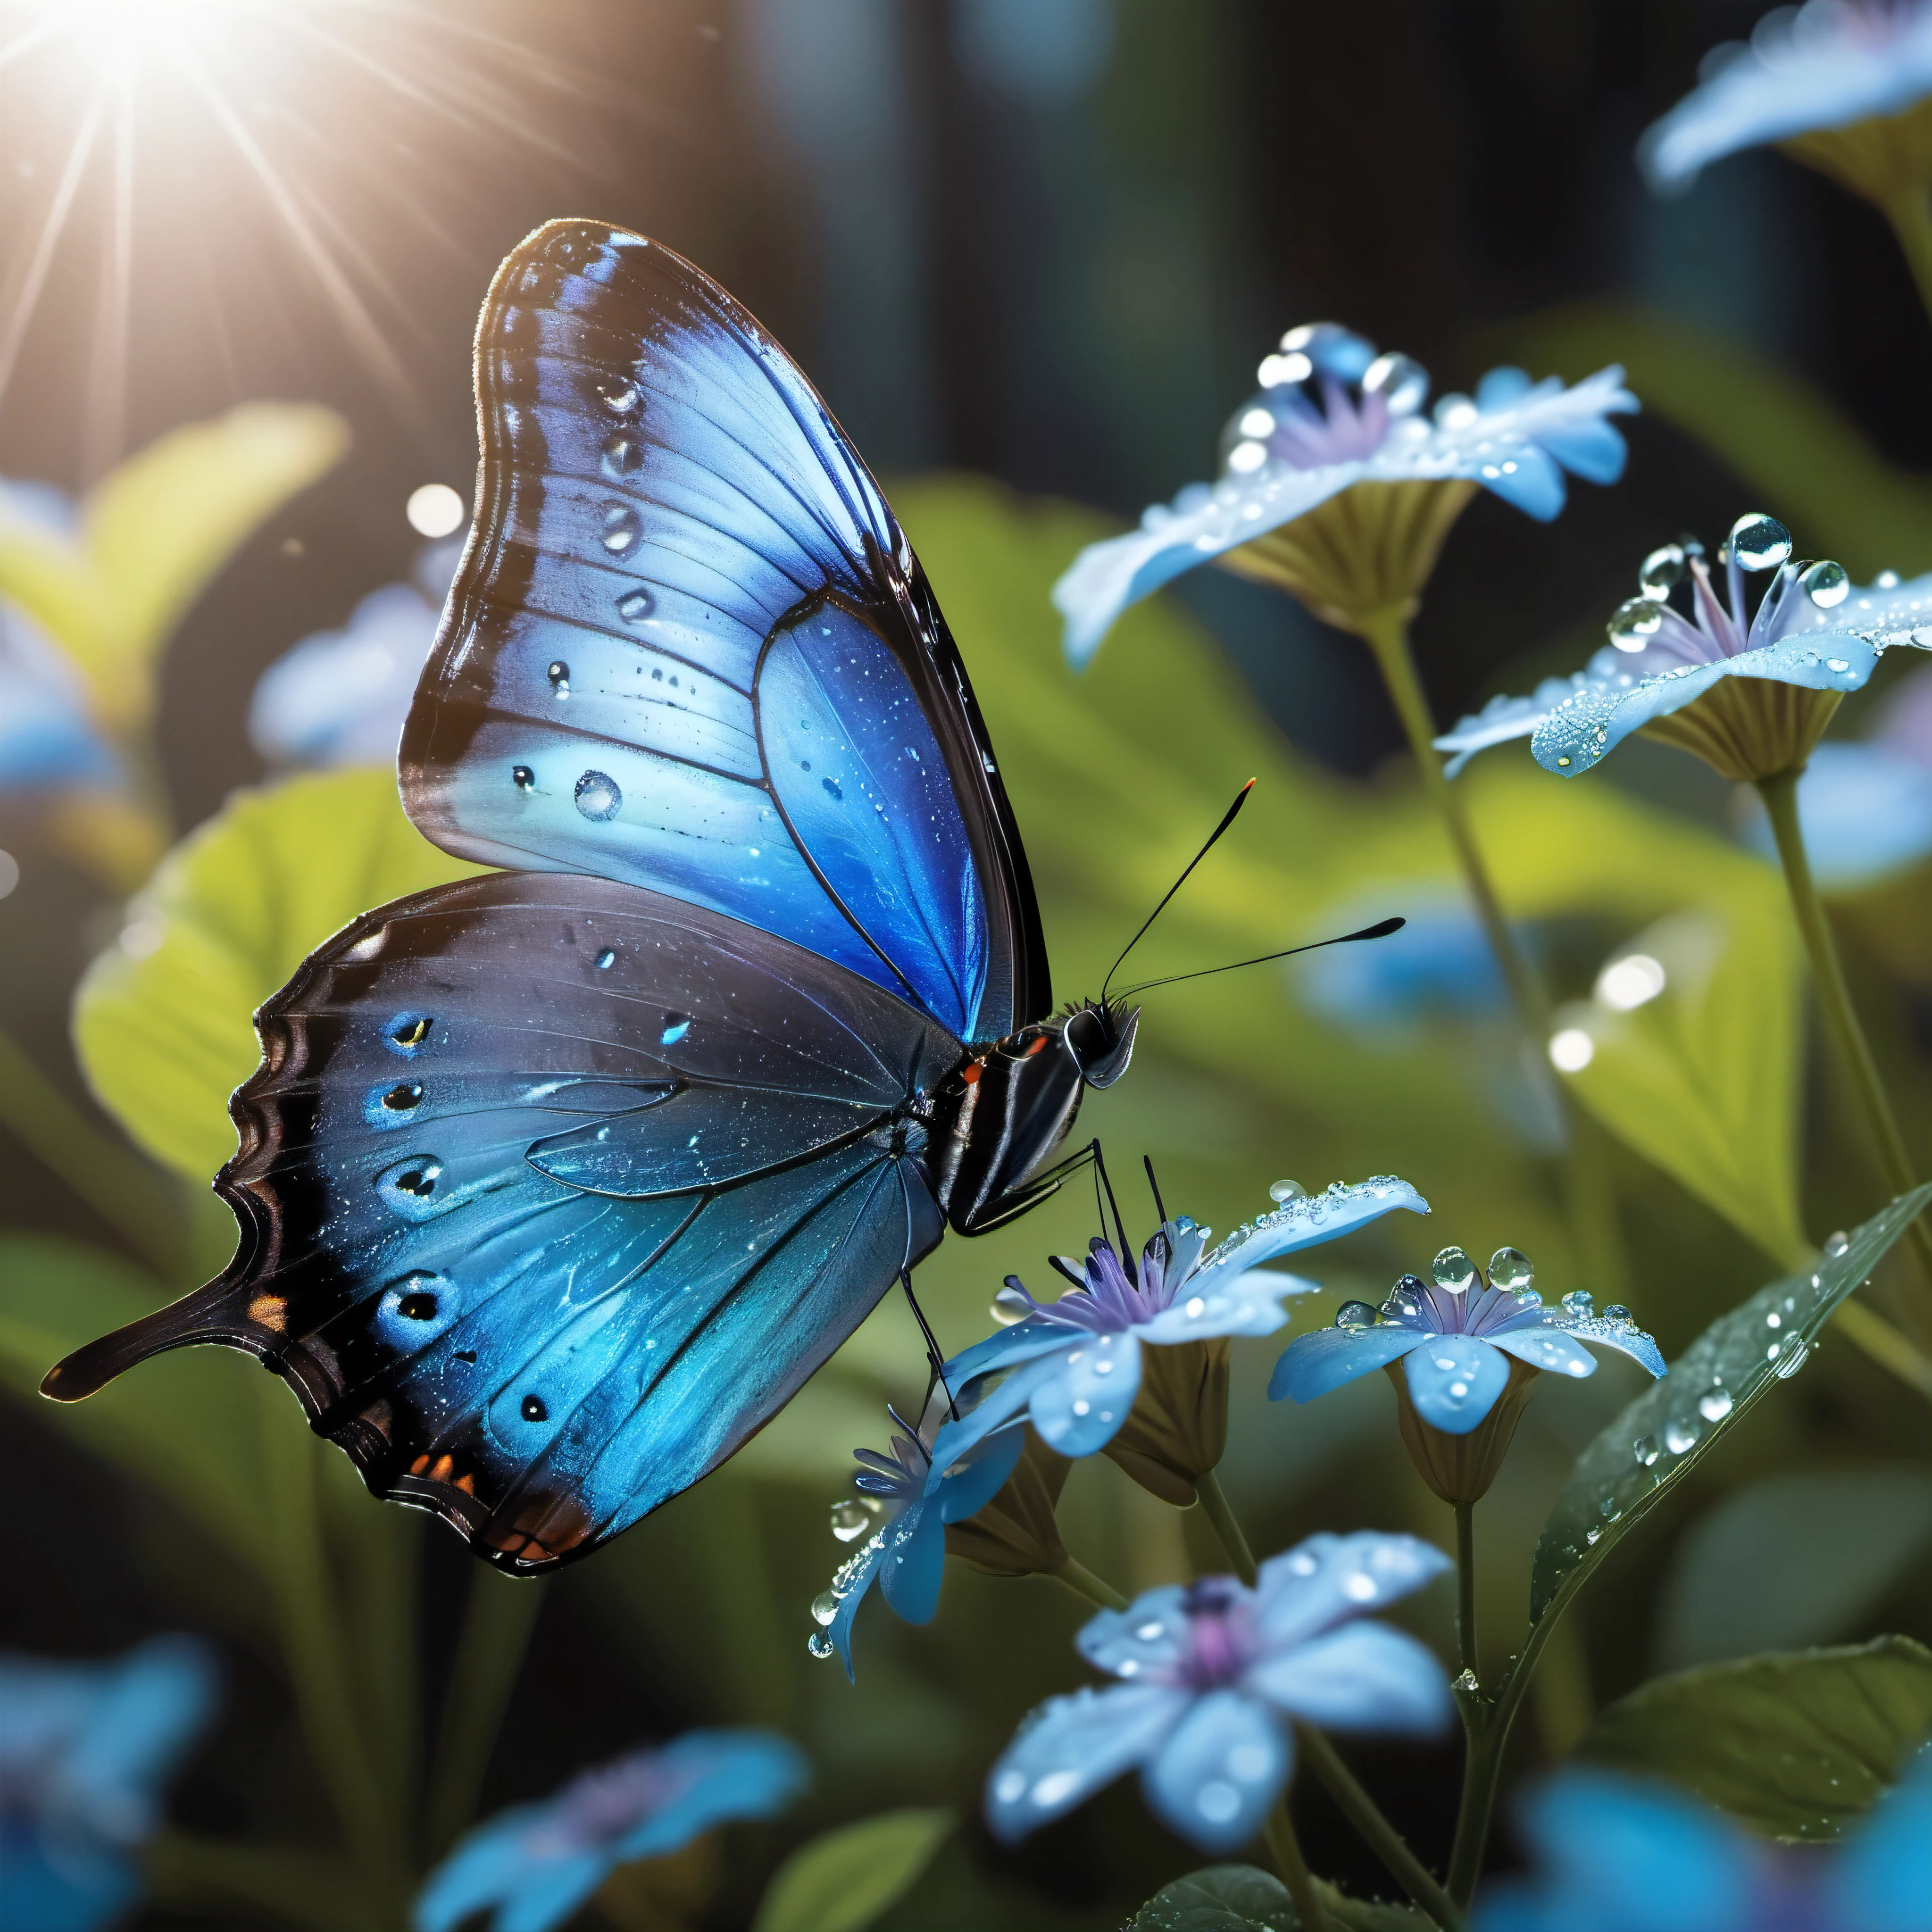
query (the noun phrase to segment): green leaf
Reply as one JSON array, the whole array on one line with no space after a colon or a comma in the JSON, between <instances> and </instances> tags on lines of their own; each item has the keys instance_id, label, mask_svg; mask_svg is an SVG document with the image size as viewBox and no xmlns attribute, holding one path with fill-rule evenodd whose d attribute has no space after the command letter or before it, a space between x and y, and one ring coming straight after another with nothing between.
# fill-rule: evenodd
<instances>
[{"instance_id":1,"label":"green leaf","mask_svg":"<svg viewBox=\"0 0 1932 1932\"><path fill-rule=\"evenodd\" d=\"M1862 1282L1932 1197L1932 1184L1897 1199L1853 1233L1843 1252L1820 1258L1814 1271L1793 1274L1769 1285L1712 1325L1680 1357L1667 1376L1628 1406L1579 1457L1538 1540L1532 1568L1531 1619L1536 1624L1561 1608L1610 1550L1780 1379L1796 1372L1828 1317Z\"/></svg>"},{"instance_id":2,"label":"green leaf","mask_svg":"<svg viewBox=\"0 0 1932 1932\"><path fill-rule=\"evenodd\" d=\"M1556 1024L1586 1032L1594 1049L1586 1066L1568 1077L1571 1090L1606 1126L1778 1260L1787 1262L1807 1250L1798 1207L1796 1146L1800 1094L1798 952L1782 890L1767 870L1762 892L1734 892L1724 906L1676 912L1634 937L1624 950L1654 958L1665 970L1664 990L1630 1011L1619 1011L1600 999L1562 1008Z\"/></svg>"},{"instance_id":3,"label":"green leaf","mask_svg":"<svg viewBox=\"0 0 1932 1932\"><path fill-rule=\"evenodd\" d=\"M1636 306L1588 302L1552 311L1510 329L1512 347L1538 365L1579 372L1619 362L1646 411L1665 418L1709 448L1732 469L1757 500L1744 508L1764 508L1788 523L1804 554L1836 557L1860 580L1888 566L1910 576L1932 568L1932 482L1888 464L1850 420L1799 378L1728 337L1715 336Z\"/></svg>"},{"instance_id":4,"label":"green leaf","mask_svg":"<svg viewBox=\"0 0 1932 1932\"><path fill-rule=\"evenodd\" d=\"M286 500L329 470L348 448L348 426L336 412L317 406L256 403L171 431L120 465L86 499L78 542L20 521L0 520L0 592L24 608L71 657L87 679L98 722L117 736L146 724L152 713L152 663L190 604L242 543Z\"/></svg>"},{"instance_id":5,"label":"green leaf","mask_svg":"<svg viewBox=\"0 0 1932 1932\"><path fill-rule=\"evenodd\" d=\"M1144 1905L1130 1922L1129 1932L1298 1932L1298 1920L1291 1896L1278 1878L1251 1866L1231 1864L1207 1868L1169 1883Z\"/></svg>"},{"instance_id":6,"label":"green leaf","mask_svg":"<svg viewBox=\"0 0 1932 1932\"><path fill-rule=\"evenodd\" d=\"M1747 1484L1707 1511L1678 1540L1660 1602L1657 1652L1660 1668L1670 1670L1833 1641L1851 1634L1932 1540L1932 1469L1902 1462L1789 1472Z\"/></svg>"},{"instance_id":7,"label":"green leaf","mask_svg":"<svg viewBox=\"0 0 1932 1932\"><path fill-rule=\"evenodd\" d=\"M792 1853L779 1868L765 1892L753 1922L753 1932L860 1932L905 1893L920 1876L957 1820L950 1810L910 1808L890 1812L821 1834Z\"/></svg>"},{"instance_id":8,"label":"green leaf","mask_svg":"<svg viewBox=\"0 0 1932 1932\"><path fill-rule=\"evenodd\" d=\"M1894 1783L1904 1760L1932 1734L1932 1652L1906 1637L1892 1636L1861 1646L1773 1654L1700 1668L1652 1682L1604 1711L1576 1749L1577 1758L1600 1768L1676 1782L1763 1835L1788 1840L1836 1839Z\"/></svg>"},{"instance_id":9,"label":"green leaf","mask_svg":"<svg viewBox=\"0 0 1932 1932\"><path fill-rule=\"evenodd\" d=\"M134 904L123 938L92 964L76 991L74 1020L76 1052L96 1096L141 1147L164 1165L205 1182L235 1150L236 1136L226 1112L228 1098L260 1059L250 1016L314 947L362 912L386 901L481 870L451 858L424 840L402 813L392 773L356 770L296 778L268 790L237 792L222 811L174 849Z\"/></svg>"},{"instance_id":10,"label":"green leaf","mask_svg":"<svg viewBox=\"0 0 1932 1932\"><path fill-rule=\"evenodd\" d=\"M157 1281L112 1254L57 1237L17 1234L0 1237L0 1388L86 1450L164 1493L250 1568L259 1567L268 1519L260 1472L260 1371L229 1350L196 1348L166 1354L81 1404L54 1404L39 1396L39 1383L53 1363L79 1346L150 1312L169 1298ZM292 1412L277 1419L292 1429L298 1418Z\"/></svg>"},{"instance_id":11,"label":"green leaf","mask_svg":"<svg viewBox=\"0 0 1932 1932\"><path fill-rule=\"evenodd\" d=\"M1204 1868L1169 1883L1139 1910L1126 1932L1298 1932L1300 1923L1291 1895L1273 1874L1249 1865L1223 1865ZM1430 1922L1408 1905L1354 1899L1319 1878L1316 1887L1328 1922L1342 1932L1426 1932Z\"/></svg>"}]
</instances>

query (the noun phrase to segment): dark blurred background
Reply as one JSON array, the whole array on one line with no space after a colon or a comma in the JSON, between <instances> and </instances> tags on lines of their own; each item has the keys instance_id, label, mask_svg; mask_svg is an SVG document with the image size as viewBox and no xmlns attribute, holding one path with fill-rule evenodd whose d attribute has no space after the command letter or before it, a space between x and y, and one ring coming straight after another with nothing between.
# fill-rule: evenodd
<instances>
[{"instance_id":1,"label":"dark blurred background","mask_svg":"<svg viewBox=\"0 0 1932 1932\"><path fill-rule=\"evenodd\" d=\"M164 683L160 752L184 826L260 775L243 724L259 670L407 568L419 544L403 512L411 488L442 481L468 494L476 454L466 356L476 308L499 258L535 224L560 214L608 218L663 239L724 282L797 357L887 484L896 474L964 468L1128 518L1211 470L1217 430L1284 328L1330 317L1418 358L1446 390L1514 358L1526 320L1584 299L1635 300L1798 369L1895 462L1932 465L1932 345L1894 242L1873 211L1771 151L1726 160L1680 201L1652 199L1631 161L1640 130L1690 86L1702 53L1752 26L1757 0L394 0L394 4L233 10L232 62L143 100L132 146L70 167L89 81L84 46L30 47L0 70L0 474L80 490L164 430L250 398L326 402L353 426L350 457L253 541L178 633ZM1630 424L1630 473L1614 491L1582 486L1547 530L1484 495L1457 530L1418 629L1418 650L1443 721L1527 673L1579 663L1646 550L1688 528L1714 542L1746 502L1718 460L1653 414ZM64 1652L111 1648L179 1614L156 1576L142 1500L4 1408L13 1549L2 1640ZM1257 586L1205 571L1178 587L1294 743L1341 772L1366 775L1396 748L1398 733L1360 646ZM523 1760L491 1801L540 1790L584 1760L692 1715L637 1679L613 1700L594 1632L538 1647L524 1695ZM50 1075L79 1091L62 1042L73 976L113 926L96 890L49 859L28 866L8 915L8 1024ZM1125 1790L1012 1865L1070 1910L1107 1895L1093 1846L1133 1830ZM14 1227L100 1233L22 1149L0 1156L0 1216ZM189 1823L224 1830L260 1799L219 1767L209 1761L183 1798ZM1408 1756L1392 1771L1424 1834L1447 1830L1448 1766ZM230 1725L257 1724L274 1682L243 1658ZM453 1611L463 1558L438 1538L430 1600ZM0 5L0 45L35 33L48 8ZM961 1622L1001 1612L976 1579L962 1588ZM114 170L132 179L134 220L111 218ZM1645 782L1636 747L1616 781Z\"/></svg>"}]
</instances>

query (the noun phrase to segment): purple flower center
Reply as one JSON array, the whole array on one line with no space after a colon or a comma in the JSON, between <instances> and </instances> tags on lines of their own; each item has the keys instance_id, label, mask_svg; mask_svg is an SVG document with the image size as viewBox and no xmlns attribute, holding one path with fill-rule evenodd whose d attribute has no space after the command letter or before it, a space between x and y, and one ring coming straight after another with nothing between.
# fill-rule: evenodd
<instances>
[{"instance_id":1,"label":"purple flower center","mask_svg":"<svg viewBox=\"0 0 1932 1932\"><path fill-rule=\"evenodd\" d=\"M1474 1293L1424 1281L1414 1275L1406 1275L1396 1284L1382 1311L1385 1318L1419 1332L1442 1335L1466 1334L1482 1336L1545 1323L1548 1313L1540 1298L1532 1292L1490 1286Z\"/></svg>"},{"instance_id":2,"label":"purple flower center","mask_svg":"<svg viewBox=\"0 0 1932 1932\"><path fill-rule=\"evenodd\" d=\"M1294 468L1308 470L1366 459L1375 454L1386 441L1391 416L1385 398L1378 392L1366 394L1356 402L1341 382L1325 374L1322 380L1322 404L1318 408L1304 389L1270 398L1276 428L1264 440L1270 455Z\"/></svg>"},{"instance_id":3,"label":"purple flower center","mask_svg":"<svg viewBox=\"0 0 1932 1932\"><path fill-rule=\"evenodd\" d=\"M1189 1621L1190 1651L1180 1665L1181 1676L1188 1687L1199 1692L1224 1687L1238 1680L1253 1656L1252 1606L1249 1594L1227 1578L1202 1579L1189 1588L1183 1604Z\"/></svg>"},{"instance_id":4,"label":"purple flower center","mask_svg":"<svg viewBox=\"0 0 1932 1932\"><path fill-rule=\"evenodd\" d=\"M547 1816L531 1828L526 1847L536 1857L561 1857L602 1848L626 1837L692 1784L695 1774L691 1768L666 1766L656 1753L642 1753L584 1773L558 1795Z\"/></svg>"}]
</instances>

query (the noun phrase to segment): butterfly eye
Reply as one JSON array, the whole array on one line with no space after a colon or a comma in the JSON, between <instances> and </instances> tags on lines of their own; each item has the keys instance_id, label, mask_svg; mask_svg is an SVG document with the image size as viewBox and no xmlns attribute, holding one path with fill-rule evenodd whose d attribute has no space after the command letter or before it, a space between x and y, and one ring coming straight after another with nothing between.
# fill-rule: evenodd
<instances>
[{"instance_id":1,"label":"butterfly eye","mask_svg":"<svg viewBox=\"0 0 1932 1932\"><path fill-rule=\"evenodd\" d=\"M410 1058L426 1042L434 1023L432 1016L418 1014L403 1014L393 1021L386 1032L386 1042L394 1052Z\"/></svg>"}]
</instances>

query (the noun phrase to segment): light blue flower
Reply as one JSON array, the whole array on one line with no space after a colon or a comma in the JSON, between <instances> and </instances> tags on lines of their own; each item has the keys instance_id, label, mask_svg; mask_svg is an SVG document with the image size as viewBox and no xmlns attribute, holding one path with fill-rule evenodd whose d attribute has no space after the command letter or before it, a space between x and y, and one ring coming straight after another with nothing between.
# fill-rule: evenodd
<instances>
[{"instance_id":1,"label":"light blue flower","mask_svg":"<svg viewBox=\"0 0 1932 1932\"><path fill-rule=\"evenodd\" d=\"M1900 112L1932 92L1932 7L1910 0L1859 4L1859 0L1813 0L1799 8L1779 8L1760 21L1748 43L1724 43L1704 58L1699 86L1646 132L1639 146L1639 160L1653 189L1667 193L1687 190L1708 163L1744 148Z\"/></svg>"},{"instance_id":2,"label":"light blue flower","mask_svg":"<svg viewBox=\"0 0 1932 1932\"><path fill-rule=\"evenodd\" d=\"M940 1432L934 1455L956 1461L974 1443L1029 1420L1046 1445L1063 1456L1080 1457L1100 1451L1125 1423L1141 1384L1142 1345L1174 1346L1227 1336L1272 1334L1287 1320L1281 1302L1316 1285L1262 1268L1262 1262L1343 1236L1399 1208L1426 1215L1428 1205L1408 1183L1386 1175L1312 1196L1298 1196L1234 1233L1203 1259L1209 1232L1184 1217L1163 1222L1133 1270L1105 1240L1094 1239L1082 1270L1064 1259L1055 1264L1078 1285L1053 1303L1038 1304L1010 1276L999 1304L1022 1319L952 1359L945 1368L947 1384L971 1412ZM991 1378L1006 1378L986 1394Z\"/></svg>"},{"instance_id":3,"label":"light blue flower","mask_svg":"<svg viewBox=\"0 0 1932 1932\"><path fill-rule=\"evenodd\" d=\"M1478 750L1528 736L1534 757L1546 770L1571 778L1591 769L1632 732L1687 706L1727 676L1744 676L1840 694L1862 688L1884 650L1903 644L1932 645L1932 574L1904 584L1888 572L1869 586L1854 587L1837 563L1793 564L1790 533L1774 518L1754 512L1738 519L1719 559L1726 570L1728 604L1719 602L1700 548L1693 542L1665 545L1647 558L1640 572L1640 594L1620 607L1608 623L1611 642L1572 677L1546 679L1529 698L1498 698L1434 740L1436 748L1454 754L1445 770L1453 777ZM1772 572L1755 613L1747 620L1746 572ZM1678 584L1688 584L1691 614L1687 617L1668 601Z\"/></svg>"},{"instance_id":4,"label":"light blue flower","mask_svg":"<svg viewBox=\"0 0 1932 1932\"><path fill-rule=\"evenodd\" d=\"M1881 1800L1857 1834L1832 1853L1766 1846L1678 1790L1596 1771L1566 1771L1521 1806L1521 1831L1536 1862L1532 1877L1502 1880L1484 1892L1474 1915L1474 1932L1932 1932L1932 1754L1922 1750L1900 1782Z\"/></svg>"},{"instance_id":5,"label":"light blue flower","mask_svg":"<svg viewBox=\"0 0 1932 1932\"><path fill-rule=\"evenodd\" d=\"M1415 1412L1430 1426L1451 1436L1470 1434L1486 1420L1509 1381L1510 1356L1530 1366L1581 1378L1594 1373L1598 1364L1578 1338L1620 1350L1661 1378L1666 1366L1652 1339L1636 1327L1627 1309L1614 1305L1598 1316L1590 1294L1573 1292L1552 1310L1534 1289L1531 1264L1516 1249L1500 1249L1490 1261L1487 1286L1462 1249L1450 1247L1436 1256L1430 1283L1405 1275L1379 1310L1358 1300L1344 1304L1332 1327L1295 1338L1276 1364L1269 1396L1306 1402L1400 1359Z\"/></svg>"},{"instance_id":6,"label":"light blue flower","mask_svg":"<svg viewBox=\"0 0 1932 1932\"><path fill-rule=\"evenodd\" d=\"M1854 891L1932 855L1932 665L1910 673L1888 695L1879 725L1862 742L1828 742L1816 747L1797 784L1798 806L1810 866L1819 884L1829 890ZM1741 794L1746 813L1745 838L1753 848L1774 862L1778 851L1768 816L1755 794Z\"/></svg>"},{"instance_id":7,"label":"light blue flower","mask_svg":"<svg viewBox=\"0 0 1932 1932\"><path fill-rule=\"evenodd\" d=\"M72 663L21 610L0 599L0 795L113 788L122 783L123 771L118 755L92 723L84 682Z\"/></svg>"},{"instance_id":8,"label":"light blue flower","mask_svg":"<svg viewBox=\"0 0 1932 1932\"><path fill-rule=\"evenodd\" d=\"M248 734L256 751L271 765L323 769L394 763L400 733L437 628L440 610L464 546L460 536L427 547L420 553L410 581L388 584L361 599L343 629L314 633L295 644L262 674L251 700Z\"/></svg>"},{"instance_id":9,"label":"light blue flower","mask_svg":"<svg viewBox=\"0 0 1932 1932\"><path fill-rule=\"evenodd\" d=\"M866 1539L839 1568L812 1608L820 1628L808 1641L811 1654L822 1658L836 1652L852 1679L851 1630L858 1607L876 1578L887 1602L902 1621L917 1625L929 1622L936 1612L943 1576L946 1526L970 1518L992 1499L1008 1479L1024 1448L1023 1432L1014 1430L953 1451L938 1423L943 1408L922 1428L911 1428L890 1410L902 1432L892 1435L890 1455L863 1449L854 1452L862 1468L854 1480L862 1496L833 1506L832 1532L843 1542Z\"/></svg>"},{"instance_id":10,"label":"light blue flower","mask_svg":"<svg viewBox=\"0 0 1932 1932\"><path fill-rule=\"evenodd\" d=\"M809 1781L808 1762L796 1744L770 1732L751 1730L691 1731L659 1748L643 1750L579 1775L548 1801L508 1809L467 1834L429 1877L413 1908L416 1932L449 1932L472 1916L494 1906L493 1932L544 1932L568 1918L619 1866L672 1854L704 1832L731 1820L768 1818L784 1809Z\"/></svg>"},{"instance_id":11,"label":"light blue flower","mask_svg":"<svg viewBox=\"0 0 1932 1932\"><path fill-rule=\"evenodd\" d=\"M12 1932L89 1932L117 1918L140 1897L142 1880L133 1855L160 1822L161 1790L211 1715L218 1678L207 1647L184 1636L153 1638L120 1658L104 1664L58 1663L16 1654L0 1654L0 1924Z\"/></svg>"},{"instance_id":12,"label":"light blue flower","mask_svg":"<svg viewBox=\"0 0 1932 1932\"><path fill-rule=\"evenodd\" d=\"M1136 1766L1148 1806L1172 1830L1210 1854L1231 1853L1252 1838L1294 1770L1293 1724L1299 1720L1328 1729L1432 1735L1448 1725L1454 1708L1440 1664L1416 1638L1384 1624L1354 1620L1423 1586L1449 1567L1446 1556L1416 1538L1366 1532L1316 1535L1262 1565L1254 1590L1224 1576L1146 1592L1122 1612L1102 1611L1076 1640L1087 1661L1123 1682L1053 1699L1030 1714L989 1774L985 1811L994 1835L1010 1842L1057 1818Z\"/></svg>"},{"instance_id":13,"label":"light blue flower","mask_svg":"<svg viewBox=\"0 0 1932 1932\"><path fill-rule=\"evenodd\" d=\"M1088 663L1121 612L1180 574L1298 518L1357 482L1465 479L1479 483L1540 520L1554 518L1565 501L1564 470L1604 484L1621 476L1627 454L1622 437L1605 418L1638 407L1613 367L1568 388L1556 377L1535 384L1520 369L1492 370L1471 397L1448 394L1436 404L1432 422L1420 413L1430 386L1425 371L1406 356L1377 353L1372 344L1335 324L1323 323L1292 328L1258 367L1259 392L1232 416L1223 434L1218 481L1189 486L1170 505L1150 506L1136 532L1087 547L1054 588L1053 601L1066 619L1065 652L1076 667Z\"/></svg>"}]
</instances>

